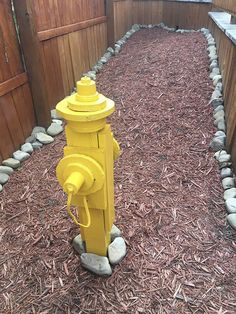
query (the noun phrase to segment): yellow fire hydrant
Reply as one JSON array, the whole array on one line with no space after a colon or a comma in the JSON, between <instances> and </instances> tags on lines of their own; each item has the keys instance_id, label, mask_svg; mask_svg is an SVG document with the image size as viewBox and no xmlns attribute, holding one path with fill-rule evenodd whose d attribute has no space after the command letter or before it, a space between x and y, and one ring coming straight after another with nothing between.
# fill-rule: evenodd
<instances>
[{"instance_id":1,"label":"yellow fire hydrant","mask_svg":"<svg viewBox=\"0 0 236 314\"><path fill-rule=\"evenodd\" d=\"M114 220L114 177L113 173L114 161L120 155L120 150L119 145L113 136L110 125L106 123L106 118L114 112L115 108L114 102L96 91L96 83L87 77L83 77L77 84L77 93L59 102L56 107L58 114L66 120L67 124L65 129L66 133L67 146L64 149L64 157L59 163L56 170L58 180L64 191L68 195L67 208L67 212L76 224L80 226L81 237L84 242L86 252L103 256L107 256L107 249L110 242L110 233ZM72 205L76 208L74 210L70 209Z\"/></svg>"}]
</instances>

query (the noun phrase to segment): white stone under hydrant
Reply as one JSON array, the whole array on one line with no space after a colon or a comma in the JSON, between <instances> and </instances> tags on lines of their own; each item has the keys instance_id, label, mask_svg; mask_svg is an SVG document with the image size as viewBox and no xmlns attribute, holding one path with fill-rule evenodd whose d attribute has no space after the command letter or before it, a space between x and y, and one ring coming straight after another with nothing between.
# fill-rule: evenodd
<instances>
[{"instance_id":1,"label":"white stone under hydrant","mask_svg":"<svg viewBox=\"0 0 236 314\"><path fill-rule=\"evenodd\" d=\"M108 247L108 257L111 264L113 265L117 264L125 257L126 253L126 245L124 240L122 237L118 237L114 239L114 240Z\"/></svg>"},{"instance_id":2,"label":"white stone under hydrant","mask_svg":"<svg viewBox=\"0 0 236 314\"><path fill-rule=\"evenodd\" d=\"M108 276L112 274L112 270L107 257L103 256L99 256L95 254L89 253L84 253L80 255L80 260L83 267L96 274L102 276Z\"/></svg>"}]
</instances>

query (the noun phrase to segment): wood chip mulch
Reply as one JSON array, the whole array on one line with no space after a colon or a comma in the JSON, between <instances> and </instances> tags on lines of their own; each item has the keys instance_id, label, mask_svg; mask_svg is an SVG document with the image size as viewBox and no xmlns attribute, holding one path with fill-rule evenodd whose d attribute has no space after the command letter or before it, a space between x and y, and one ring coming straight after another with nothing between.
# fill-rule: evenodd
<instances>
[{"instance_id":1,"label":"wood chip mulch","mask_svg":"<svg viewBox=\"0 0 236 314\"><path fill-rule=\"evenodd\" d=\"M212 118L212 110L208 104L212 89L209 73L205 39L200 33L178 34L155 29L140 31L131 38L118 56L110 60L97 79L98 90L116 101L117 109L110 120L123 152L116 164L115 175L116 209L116 224L122 231L127 242L128 254L121 264L114 267L112 277L100 278L84 270L80 265L78 256L71 247L71 239L79 232L65 213L66 198L60 188L55 176L55 168L62 155L62 149L65 144L65 135L58 136L54 143L38 151L13 174L0 196L1 212L0 238L1 244L0 313L137 313L236 313L236 233L226 223L226 215L217 165L207 147L215 131Z\"/></svg>"}]
</instances>

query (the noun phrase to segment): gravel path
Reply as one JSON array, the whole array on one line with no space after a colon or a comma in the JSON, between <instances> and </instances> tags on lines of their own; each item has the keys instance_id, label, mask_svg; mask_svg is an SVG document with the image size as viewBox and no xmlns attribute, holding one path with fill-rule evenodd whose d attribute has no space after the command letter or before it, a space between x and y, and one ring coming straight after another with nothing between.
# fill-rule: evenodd
<instances>
[{"instance_id":1,"label":"gravel path","mask_svg":"<svg viewBox=\"0 0 236 314\"><path fill-rule=\"evenodd\" d=\"M208 104L212 89L209 73L205 38L199 33L182 35L154 29L137 31L119 55L112 59L97 78L98 90L116 101L117 109L111 120L115 135L120 143L123 152L116 165L115 181L117 226L122 230L128 246L128 255L113 271L113 275L108 278L99 278L81 268L78 257L71 247L70 241L78 232L65 213L65 198L55 178L55 167L62 154L65 134L59 135L54 143L33 154L20 170L15 172L0 197L1 204L0 247L1 281L0 313L194 313L235 313L236 275L236 234L225 222L225 212L217 165L207 147L215 131L212 118L212 111Z\"/></svg>"}]
</instances>

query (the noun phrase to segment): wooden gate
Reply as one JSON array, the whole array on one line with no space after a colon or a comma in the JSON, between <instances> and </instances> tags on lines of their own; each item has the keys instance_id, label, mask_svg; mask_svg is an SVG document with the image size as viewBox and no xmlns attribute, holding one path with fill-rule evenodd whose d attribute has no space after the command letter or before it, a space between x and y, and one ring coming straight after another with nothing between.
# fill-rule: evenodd
<instances>
[{"instance_id":1,"label":"wooden gate","mask_svg":"<svg viewBox=\"0 0 236 314\"><path fill-rule=\"evenodd\" d=\"M1 0L0 3L0 162L11 155L23 143L25 139L31 132L32 128L35 124L35 117L31 94L29 87L27 75L24 69L13 19L11 1L9 0Z\"/></svg>"}]
</instances>

